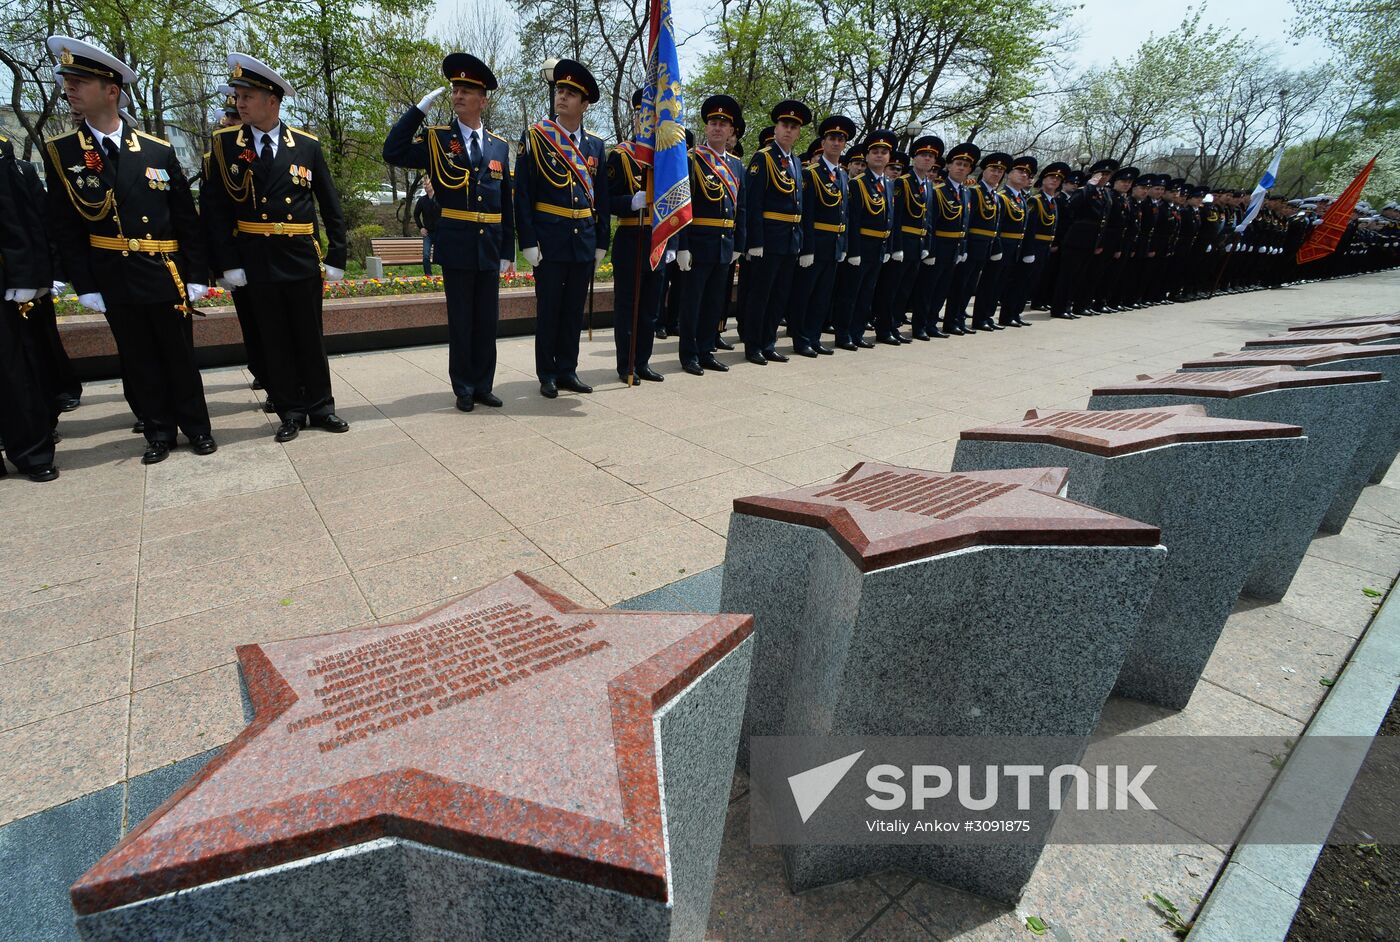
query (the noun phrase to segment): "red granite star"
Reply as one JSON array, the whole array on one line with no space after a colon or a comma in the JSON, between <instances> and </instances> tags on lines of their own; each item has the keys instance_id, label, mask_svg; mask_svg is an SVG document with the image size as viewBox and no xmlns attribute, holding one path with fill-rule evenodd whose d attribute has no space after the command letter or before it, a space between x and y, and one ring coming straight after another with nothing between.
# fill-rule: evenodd
<instances>
[{"instance_id":1,"label":"red granite star","mask_svg":"<svg viewBox=\"0 0 1400 942\"><path fill-rule=\"evenodd\" d=\"M752 632L752 616L584 610L526 575L518 573L413 621L238 648L239 661L255 713L253 721L226 749L92 868L70 891L76 912L86 914L380 838L395 837L663 901L668 897L653 714Z\"/></svg>"},{"instance_id":2,"label":"red granite star","mask_svg":"<svg viewBox=\"0 0 1400 942\"><path fill-rule=\"evenodd\" d=\"M1158 545L1159 529L1057 496L1062 491L1068 472L1064 467L947 473L862 462L832 483L799 488L775 494L735 499L734 512L826 529L863 572L972 546L991 545Z\"/></svg>"}]
</instances>

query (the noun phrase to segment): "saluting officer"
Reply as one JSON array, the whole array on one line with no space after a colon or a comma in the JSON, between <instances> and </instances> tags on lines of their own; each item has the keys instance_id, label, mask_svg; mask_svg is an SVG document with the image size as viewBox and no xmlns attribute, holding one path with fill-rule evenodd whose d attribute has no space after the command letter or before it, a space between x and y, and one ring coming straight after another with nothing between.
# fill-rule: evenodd
<instances>
[{"instance_id":1,"label":"saluting officer","mask_svg":"<svg viewBox=\"0 0 1400 942\"><path fill-rule=\"evenodd\" d=\"M846 267L842 269L838 281L834 320L837 345L843 349L872 348L874 344L864 339L864 332L872 316L875 290L881 266L888 261L892 251L891 229L893 214L890 196L892 185L885 172L898 137L887 128L869 131L864 142L866 172L850 179L849 197ZM881 330L893 331L888 312L874 312L881 318L877 323Z\"/></svg>"},{"instance_id":2,"label":"saluting officer","mask_svg":"<svg viewBox=\"0 0 1400 942\"><path fill-rule=\"evenodd\" d=\"M1023 155L1012 159L1005 183L999 196L1002 202L1002 253L999 326L1025 327L1032 326L1020 316L1027 302L1030 289L1034 282L1033 273L1040 245L1034 237L1040 229L1031 227L1039 208L1028 191L1031 178L1038 168L1038 160L1032 155ZM1052 215L1049 224L1052 230L1054 221Z\"/></svg>"},{"instance_id":3,"label":"saluting officer","mask_svg":"<svg viewBox=\"0 0 1400 942\"><path fill-rule=\"evenodd\" d=\"M134 80L136 74L124 63L94 45L55 35L47 43L58 60L66 94L85 118L82 126L46 142L44 153L48 183L49 216L55 242L68 267L68 274L83 306L107 315L123 363L124 383L147 440L143 463L164 461L176 441L177 429L185 433L195 454L206 455L216 451L201 378L194 360L190 306L208 293L204 238L189 186L170 143L124 124L117 114L121 86Z\"/></svg>"},{"instance_id":4,"label":"saluting officer","mask_svg":"<svg viewBox=\"0 0 1400 942\"><path fill-rule=\"evenodd\" d=\"M831 318L833 294L838 264L845 258L847 241L848 177L840 165L842 152L855 133L855 124L844 115L831 115L821 122L815 142L819 148L805 173L803 192L802 248L787 314L796 354L808 357L833 354L833 350L821 344L821 329Z\"/></svg>"},{"instance_id":5,"label":"saluting officer","mask_svg":"<svg viewBox=\"0 0 1400 942\"><path fill-rule=\"evenodd\" d=\"M1073 319L1088 312L1085 303L1092 287L1092 268L1094 257L1103 251L1101 240L1109 205L1108 188L1101 185L1119 165L1118 161L1108 158L1096 162L1090 169L1085 185L1075 190L1060 217L1060 224L1065 233L1061 251L1062 258L1052 302L1051 317L1061 319Z\"/></svg>"},{"instance_id":6,"label":"saluting officer","mask_svg":"<svg viewBox=\"0 0 1400 942\"><path fill-rule=\"evenodd\" d=\"M350 424L336 415L331 378L322 331L323 282L343 279L347 252L345 219L318 137L283 123L280 112L283 99L295 93L291 85L271 67L243 53L232 53L226 59L243 125L216 130L211 145L211 178L204 183L211 228L232 237L214 242L215 260L229 286L247 288L266 356L266 385L281 421L274 437L277 442L291 441L308 424L337 434L348 431ZM317 220L318 207L328 241L323 267Z\"/></svg>"},{"instance_id":7,"label":"saluting officer","mask_svg":"<svg viewBox=\"0 0 1400 942\"><path fill-rule=\"evenodd\" d=\"M606 154L603 139L586 131L581 124L588 107L599 100L598 84L587 68L572 59L559 59L553 71L553 102L556 119L543 119L527 129L522 137L515 178L516 224L523 255L535 270L536 314L535 360L541 395L552 400L560 388L580 393L593 392L578 376L579 336L583 326L584 305L595 268L607 254L610 232L608 185L602 166Z\"/></svg>"},{"instance_id":8,"label":"saluting officer","mask_svg":"<svg viewBox=\"0 0 1400 942\"><path fill-rule=\"evenodd\" d=\"M980 179L970 187L972 194L969 209L969 225L963 262L953 296L950 300L960 319L967 318L969 301L976 295L978 303L974 306L971 330L993 332L1001 328L992 321L999 290L1000 262L1003 256L999 237L1001 224L1002 209L997 190L1010 164L1011 156L1004 152L993 152L982 156Z\"/></svg>"},{"instance_id":9,"label":"saluting officer","mask_svg":"<svg viewBox=\"0 0 1400 942\"><path fill-rule=\"evenodd\" d=\"M746 261L743 273L745 304L741 327L747 362L765 366L769 361L788 362L788 357L775 351L778 321L786 313L797 261L802 249L803 178L794 146L803 126L811 122L811 110L801 101L783 100L770 111L770 119L774 121L772 144L762 147L749 162L746 189Z\"/></svg>"},{"instance_id":10,"label":"saluting officer","mask_svg":"<svg viewBox=\"0 0 1400 942\"><path fill-rule=\"evenodd\" d=\"M652 236L652 204L648 198L651 167L638 159L634 139L619 143L607 156L609 209L619 226L613 241L614 334L617 374L629 386L640 380L662 382L665 378L649 366L665 277L665 265L653 270L650 264ZM642 89L636 89L631 98L634 138L640 132ZM632 339L634 310L636 314L636 340ZM629 372L629 365L635 361L635 375Z\"/></svg>"},{"instance_id":11,"label":"saluting officer","mask_svg":"<svg viewBox=\"0 0 1400 942\"><path fill-rule=\"evenodd\" d=\"M1091 313L1102 314L1114 310L1109 299L1114 298L1122 262L1128 254L1136 235L1133 223L1132 205L1129 193L1139 174L1136 167L1121 167L1114 170L1110 177L1110 188L1105 193L1107 204L1100 241L1101 250L1094 257L1089 273L1090 284L1085 295L1087 308Z\"/></svg>"},{"instance_id":12,"label":"saluting officer","mask_svg":"<svg viewBox=\"0 0 1400 942\"><path fill-rule=\"evenodd\" d=\"M386 138L382 155L391 164L425 170L441 209L434 237L435 256L442 269L449 325L449 374L458 410L471 413L476 403L499 408L503 402L494 394L500 275L513 270L515 237L512 179L507 141L484 128L483 114L498 83L491 69L475 56L457 51L444 58L441 71L451 84L450 100L455 120L419 130L444 87L435 88L399 119Z\"/></svg>"},{"instance_id":13,"label":"saluting officer","mask_svg":"<svg viewBox=\"0 0 1400 942\"><path fill-rule=\"evenodd\" d=\"M738 122L742 119L737 101L728 95L712 95L701 104L701 118L705 122L704 141L690 152L689 165L693 215L690 225L683 228L677 238L677 263L680 273L679 352L683 370L693 375L703 375L705 370L728 372L728 367L714 356L718 325L726 315L732 281L732 264L743 250L746 231L743 193L744 173L741 161L727 150Z\"/></svg>"}]
</instances>

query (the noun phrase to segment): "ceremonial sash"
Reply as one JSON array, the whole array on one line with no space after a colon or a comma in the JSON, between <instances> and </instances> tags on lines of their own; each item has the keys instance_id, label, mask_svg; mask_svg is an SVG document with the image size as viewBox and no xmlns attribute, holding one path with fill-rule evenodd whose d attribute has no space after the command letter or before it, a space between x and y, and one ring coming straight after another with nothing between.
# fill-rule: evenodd
<instances>
[{"instance_id":1,"label":"ceremonial sash","mask_svg":"<svg viewBox=\"0 0 1400 942\"><path fill-rule=\"evenodd\" d=\"M534 125L531 129L565 162L586 192L591 205L594 201L594 190L592 180L585 157L566 132L556 122L546 119Z\"/></svg>"},{"instance_id":2,"label":"ceremonial sash","mask_svg":"<svg viewBox=\"0 0 1400 942\"><path fill-rule=\"evenodd\" d=\"M694 149L694 153L720 180L732 203L737 207L738 203L738 182L727 162L723 157L719 157L717 161L711 158L709 148L702 146Z\"/></svg>"}]
</instances>

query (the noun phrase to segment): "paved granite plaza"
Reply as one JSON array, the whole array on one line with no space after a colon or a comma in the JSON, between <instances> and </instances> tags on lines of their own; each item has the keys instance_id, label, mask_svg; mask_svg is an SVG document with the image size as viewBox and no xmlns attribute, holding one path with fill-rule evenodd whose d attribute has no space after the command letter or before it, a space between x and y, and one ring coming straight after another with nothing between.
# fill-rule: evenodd
<instances>
[{"instance_id":1,"label":"paved granite plaza","mask_svg":"<svg viewBox=\"0 0 1400 942\"><path fill-rule=\"evenodd\" d=\"M670 339L652 359L667 381L628 390L615 381L611 332L599 331L583 346L581 377L598 391L546 401L537 394L531 337L502 340L496 390L506 408L454 411L444 345L332 358L338 413L354 425L346 436L310 432L279 446L242 369L209 370L204 377L220 451L202 459L181 448L161 465L141 466L142 443L115 382L88 384L81 409L62 418L58 482L41 486L12 475L0 481L0 869L0 938L70 938L62 890L244 725L233 648L355 626L398 621L520 569L584 605L714 610L732 499L830 479L862 460L948 470L959 430L1020 418L1026 409L1083 408L1093 387L1175 367L1306 321L1400 309L1400 271L1063 322L1032 314L1034 327L756 367L729 353L730 374L683 375ZM1190 704L1180 713L1112 698L1098 730L1109 735L1294 735L1309 721L1378 601L1362 590L1387 591L1400 568L1400 468L1363 493L1341 534L1317 537L1287 596L1278 604L1238 603ZM786 891L776 848L749 849L745 783L736 779L710 924L713 939L1005 939L1027 936L1021 915L988 902L891 873L793 897ZM1178 821L1179 846L1049 848L1018 910L1051 921L1064 939L1172 939L1142 896L1158 891L1189 912L1230 851L1199 840Z\"/></svg>"}]
</instances>

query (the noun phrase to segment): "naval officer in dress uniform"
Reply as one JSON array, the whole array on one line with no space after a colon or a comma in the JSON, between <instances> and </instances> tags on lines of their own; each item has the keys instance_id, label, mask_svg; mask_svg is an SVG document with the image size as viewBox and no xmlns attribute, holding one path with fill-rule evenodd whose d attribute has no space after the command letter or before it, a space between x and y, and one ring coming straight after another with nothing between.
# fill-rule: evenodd
<instances>
[{"instance_id":1,"label":"naval officer in dress uniform","mask_svg":"<svg viewBox=\"0 0 1400 942\"><path fill-rule=\"evenodd\" d=\"M841 153L855 133L855 124L845 115L831 115L821 123L815 143L819 148L803 176L803 246L794 278L787 316L796 354L807 357L833 354L833 350L820 343L823 326L831 319L832 301L838 267L845 256L849 180L840 163Z\"/></svg>"},{"instance_id":2,"label":"naval officer in dress uniform","mask_svg":"<svg viewBox=\"0 0 1400 942\"><path fill-rule=\"evenodd\" d=\"M581 126L586 110L600 99L597 82L586 67L571 59L559 59L553 70L553 101L556 118L538 121L523 133L515 176L516 224L523 255L535 270L537 321L535 344L537 377L543 397L555 399L560 389L589 394L593 390L578 377L579 335L583 325L584 306L595 268L607 254L610 236L610 219L607 176L602 172L605 155L604 141Z\"/></svg>"},{"instance_id":3,"label":"naval officer in dress uniform","mask_svg":"<svg viewBox=\"0 0 1400 942\"><path fill-rule=\"evenodd\" d=\"M195 366L191 322L192 304L208 294L204 236L191 192L171 144L134 128L117 115L121 86L135 80L135 73L124 63L93 45L57 35L47 41L58 62L67 97L84 116L82 125L45 143L44 154L48 184L49 217L54 240L82 306L106 314L118 347L128 396L148 442L142 463L163 462L183 430L195 454L206 455L216 451L200 374Z\"/></svg>"},{"instance_id":4,"label":"naval officer in dress uniform","mask_svg":"<svg viewBox=\"0 0 1400 942\"><path fill-rule=\"evenodd\" d=\"M280 113L282 99L294 93L290 84L272 68L246 54L232 53L226 58L243 125L216 130L211 143L211 178L205 181L211 230L232 235L215 243L216 265L231 288L245 287L255 315L266 361L265 383L281 422L274 439L287 443L308 425L336 433L349 431L349 424L335 414L330 372L322 333L323 280L342 280L347 256L346 224L319 140L313 134L283 123ZM328 241L323 267L316 215L318 207Z\"/></svg>"},{"instance_id":5,"label":"naval officer in dress uniform","mask_svg":"<svg viewBox=\"0 0 1400 942\"><path fill-rule=\"evenodd\" d=\"M426 170L441 210L434 236L435 255L442 269L449 328L449 374L458 411L471 412L477 402L498 409L503 403L493 392L495 368L500 276L514 269L514 211L508 142L483 127L483 116L490 92L499 86L491 69L478 58L458 51L444 58L441 71L451 84L450 102L455 119L449 123L421 127L444 87L435 88L399 119L384 142L383 155L389 164Z\"/></svg>"}]
</instances>

